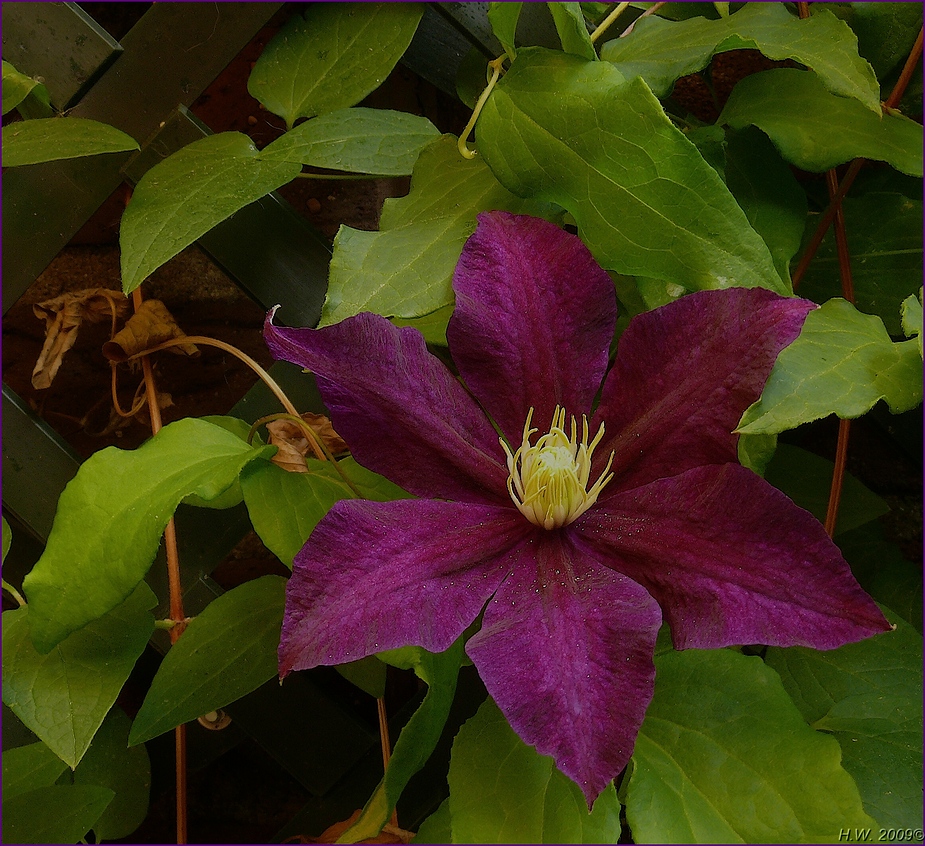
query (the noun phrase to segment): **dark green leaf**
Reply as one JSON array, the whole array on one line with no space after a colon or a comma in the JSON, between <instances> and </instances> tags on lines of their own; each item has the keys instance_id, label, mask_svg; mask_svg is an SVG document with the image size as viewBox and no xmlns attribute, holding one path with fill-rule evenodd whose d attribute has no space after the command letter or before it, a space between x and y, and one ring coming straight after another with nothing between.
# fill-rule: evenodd
<instances>
[{"instance_id":1,"label":"dark green leaf","mask_svg":"<svg viewBox=\"0 0 925 846\"><path fill-rule=\"evenodd\" d=\"M737 429L740 433L777 433L834 413L843 418L856 418L867 412L882 398L895 414L910 409L922 402L922 360L915 340L893 343L879 318L861 313L845 300L833 299L809 314L799 337L781 353L773 368L760 399L746 410Z\"/></svg>"},{"instance_id":2,"label":"dark green leaf","mask_svg":"<svg viewBox=\"0 0 925 846\"><path fill-rule=\"evenodd\" d=\"M387 822L401 794L411 777L424 766L434 749L445 725L455 693L459 669L463 658L464 640L460 638L444 653L432 654L418 647L409 647L382 654L383 660L405 669L412 669L428 686L427 694L402 731L397 741L384 777L364 808L358 821L340 837L340 842L356 842L375 836Z\"/></svg>"},{"instance_id":3,"label":"dark green leaf","mask_svg":"<svg viewBox=\"0 0 925 846\"><path fill-rule=\"evenodd\" d=\"M126 451L111 447L97 452L85 462L63 492L44 553L23 582L29 603L31 634L38 651L47 652L69 634L121 604L145 576L155 556L163 530L180 501L191 493L209 501L228 489L247 462L273 453L274 447L251 448L234 435L217 426L191 417L170 424L136 450Z\"/></svg>"},{"instance_id":4,"label":"dark green leaf","mask_svg":"<svg viewBox=\"0 0 925 846\"><path fill-rule=\"evenodd\" d=\"M16 70L14 66L6 61L2 61L2 114L5 115L20 104L36 88L45 88L38 81Z\"/></svg>"},{"instance_id":5,"label":"dark green leaf","mask_svg":"<svg viewBox=\"0 0 925 846\"><path fill-rule=\"evenodd\" d=\"M46 744L39 742L16 748L4 750L2 758L2 786L4 802L17 795L41 788L53 785L67 768L67 764L54 753Z\"/></svg>"},{"instance_id":6,"label":"dark green leaf","mask_svg":"<svg viewBox=\"0 0 925 846\"><path fill-rule=\"evenodd\" d=\"M285 578L269 575L245 583L218 597L193 619L165 657L132 726L129 742L133 745L148 740L211 711L221 708L249 693L277 674L277 651L285 601Z\"/></svg>"},{"instance_id":7,"label":"dark green leaf","mask_svg":"<svg viewBox=\"0 0 925 846\"><path fill-rule=\"evenodd\" d=\"M15 122L3 127L2 132L3 166L8 167L33 164L57 160L140 149L138 143L128 135L108 125L87 119L68 117L54 117Z\"/></svg>"},{"instance_id":8,"label":"dark green leaf","mask_svg":"<svg viewBox=\"0 0 925 846\"><path fill-rule=\"evenodd\" d=\"M899 114L875 114L856 101L829 93L817 75L809 71L781 68L750 75L736 85L718 121L738 129L754 124L769 136L786 161L808 171L821 172L858 157L884 161L906 174L922 177L922 126Z\"/></svg>"},{"instance_id":9,"label":"dark green leaf","mask_svg":"<svg viewBox=\"0 0 925 846\"><path fill-rule=\"evenodd\" d=\"M866 810L882 826L890 828L920 828L922 823L922 636L898 616L884 608L885 613L898 629L826 652L798 647L768 650L766 662L780 674L785 688L807 721L814 728L833 734L841 746L843 765L857 783Z\"/></svg>"},{"instance_id":10,"label":"dark green leaf","mask_svg":"<svg viewBox=\"0 0 925 846\"><path fill-rule=\"evenodd\" d=\"M451 818L449 804L449 799L445 799L440 805L435 812L423 821L419 828L418 832L411 842L417 844L448 844L453 842L452 835Z\"/></svg>"},{"instance_id":11,"label":"dark green leaf","mask_svg":"<svg viewBox=\"0 0 925 846\"><path fill-rule=\"evenodd\" d=\"M598 797L590 814L580 789L553 766L552 758L540 755L518 737L493 701L487 698L473 718L465 723L454 741L448 779L450 787L450 810L454 843L617 843L620 837L619 804L612 784Z\"/></svg>"},{"instance_id":12,"label":"dark green leaf","mask_svg":"<svg viewBox=\"0 0 925 846\"><path fill-rule=\"evenodd\" d=\"M376 656L371 655L359 660L340 665L335 667L339 674L374 698L384 698L387 675L386 667Z\"/></svg>"},{"instance_id":13,"label":"dark green leaf","mask_svg":"<svg viewBox=\"0 0 925 846\"><path fill-rule=\"evenodd\" d=\"M690 289L764 286L784 293L787 289L776 272L766 246L751 226L718 175L667 117L642 80L625 81L612 65L539 48L523 48L508 74L498 84L484 108L477 126L479 149L501 183L517 194L556 203L567 209L578 223L579 233L600 264L619 273L655 278Z\"/></svg>"},{"instance_id":14,"label":"dark green leaf","mask_svg":"<svg viewBox=\"0 0 925 846\"><path fill-rule=\"evenodd\" d=\"M922 24L922 8L920 4L909 2L852 2L826 4L833 14L846 21L858 38L858 52L871 63L879 79L884 80L887 75L905 60L911 51ZM814 5L810 5L810 13L815 14L819 9Z\"/></svg>"},{"instance_id":15,"label":"dark green leaf","mask_svg":"<svg viewBox=\"0 0 925 846\"><path fill-rule=\"evenodd\" d=\"M97 840L110 840L127 837L143 822L148 812L151 775L149 759L145 747L127 748L131 721L120 708L116 707L110 711L73 775L74 784L95 785L108 788L115 793L114 799L93 826Z\"/></svg>"},{"instance_id":16,"label":"dark green leaf","mask_svg":"<svg viewBox=\"0 0 925 846\"><path fill-rule=\"evenodd\" d=\"M829 12L822 12L802 21L778 3L747 3L735 14L712 21L700 17L672 23L655 16L637 22L631 35L606 42L601 49L601 59L617 64L625 76L642 76L658 97L667 95L676 79L706 68L713 55L726 51L752 48L775 60L791 59L813 68L827 89L834 94L859 101L867 109L879 114L880 95L878 82L869 64L858 55L856 38L849 28Z\"/></svg>"},{"instance_id":17,"label":"dark green leaf","mask_svg":"<svg viewBox=\"0 0 925 846\"><path fill-rule=\"evenodd\" d=\"M851 827L869 827L874 823L864 812L856 785L840 764L841 753L837 741L809 728L782 686L780 678L757 657L750 657L728 650L691 650L657 656L655 693L637 741L627 796L626 815L636 843L794 843L811 842L838 843L838 832Z\"/></svg>"},{"instance_id":18,"label":"dark green leaf","mask_svg":"<svg viewBox=\"0 0 925 846\"><path fill-rule=\"evenodd\" d=\"M337 170L384 175L403 175L410 174L421 150L439 136L439 132L427 118L401 112L357 107L328 113L301 124L264 148L259 155L262 161L284 161Z\"/></svg>"},{"instance_id":19,"label":"dark green leaf","mask_svg":"<svg viewBox=\"0 0 925 846\"><path fill-rule=\"evenodd\" d=\"M84 785L54 785L19 795L3 803L2 836L3 843L31 844L68 843L80 843L113 799L113 791L103 787Z\"/></svg>"},{"instance_id":20,"label":"dark green leaf","mask_svg":"<svg viewBox=\"0 0 925 846\"><path fill-rule=\"evenodd\" d=\"M4 562L12 542L12 532L4 516L2 519L2 559Z\"/></svg>"},{"instance_id":21,"label":"dark green leaf","mask_svg":"<svg viewBox=\"0 0 925 846\"><path fill-rule=\"evenodd\" d=\"M445 135L423 150L415 167L409 196L385 200L378 233L341 227L335 240L327 294L320 325L334 323L364 310L389 316L412 317L427 315L454 302L450 280L464 243L475 228L477 212L494 208L549 217L549 206L520 199L502 187L480 159L466 160L459 155L455 136Z\"/></svg>"},{"instance_id":22,"label":"dark green leaf","mask_svg":"<svg viewBox=\"0 0 925 846\"><path fill-rule=\"evenodd\" d=\"M581 9L579 2L549 2L547 5L551 13L564 51L581 57L588 60L597 60L597 55L593 46Z\"/></svg>"},{"instance_id":23,"label":"dark green leaf","mask_svg":"<svg viewBox=\"0 0 925 846\"><path fill-rule=\"evenodd\" d=\"M248 81L248 91L271 112L284 118L290 128L299 117L309 117L355 105L382 83L404 53L414 34L423 12L423 7L416 3L312 3L303 16L296 13L266 46Z\"/></svg>"},{"instance_id":24,"label":"dark green leaf","mask_svg":"<svg viewBox=\"0 0 925 846\"><path fill-rule=\"evenodd\" d=\"M124 293L129 293L140 285L148 275L235 212L295 178L302 169L298 163L262 160L250 137L237 132L225 132L195 141L155 165L141 178L123 215L120 228L121 272Z\"/></svg>"},{"instance_id":25,"label":"dark green leaf","mask_svg":"<svg viewBox=\"0 0 925 846\"><path fill-rule=\"evenodd\" d=\"M503 47L509 58L513 60L516 56L515 34L523 2L490 2L487 17L494 34Z\"/></svg>"},{"instance_id":26,"label":"dark green leaf","mask_svg":"<svg viewBox=\"0 0 925 846\"><path fill-rule=\"evenodd\" d=\"M127 600L110 612L70 635L46 655L37 653L30 638L31 605L3 613L3 700L23 722L63 760L73 767L81 760L154 630L154 621L150 611L158 602L150 589L142 582Z\"/></svg>"},{"instance_id":27,"label":"dark green leaf","mask_svg":"<svg viewBox=\"0 0 925 846\"><path fill-rule=\"evenodd\" d=\"M890 334L900 335L900 305L905 298L918 291L922 283L922 243L923 217L921 200L912 200L900 194L869 193L857 198L847 197L842 204L844 212L853 283L857 307L863 312L880 316ZM833 229L830 229L809 266L801 286L800 295L821 303L842 293L838 259ZM813 216L807 222L807 235L815 231L819 217Z\"/></svg>"}]
</instances>

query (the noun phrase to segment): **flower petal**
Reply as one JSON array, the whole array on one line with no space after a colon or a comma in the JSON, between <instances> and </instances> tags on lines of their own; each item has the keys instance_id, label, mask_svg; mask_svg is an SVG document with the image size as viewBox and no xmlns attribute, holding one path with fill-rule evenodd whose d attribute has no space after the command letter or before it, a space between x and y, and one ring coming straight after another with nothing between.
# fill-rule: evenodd
<instances>
[{"instance_id":1,"label":"flower petal","mask_svg":"<svg viewBox=\"0 0 925 846\"><path fill-rule=\"evenodd\" d=\"M737 461L737 435L732 434L744 410L759 397L778 353L798 336L807 313L816 306L806 300L782 297L763 289L733 289L694 293L633 319L620 339L616 362L605 382L593 429L603 420L607 430L595 456L602 462L615 450L613 469L615 478L601 495L602 500L616 492L703 465Z\"/></svg>"},{"instance_id":2,"label":"flower petal","mask_svg":"<svg viewBox=\"0 0 925 846\"><path fill-rule=\"evenodd\" d=\"M570 543L568 532L540 532L513 551L514 570L485 609L481 631L468 641L467 651L492 697L521 739L554 758L558 768L577 783L590 805L601 791L626 765L652 694L655 676L653 653L661 616L655 601L639 585L599 564L596 556L578 550Z\"/></svg>"},{"instance_id":3,"label":"flower petal","mask_svg":"<svg viewBox=\"0 0 925 846\"><path fill-rule=\"evenodd\" d=\"M605 563L643 585L663 608L676 648L712 648L751 643L831 649L892 628L869 596L860 588L839 551L816 519L758 476L737 464L695 468L678 476L615 495L572 524L576 545L597 553Z\"/></svg>"},{"instance_id":4,"label":"flower petal","mask_svg":"<svg viewBox=\"0 0 925 846\"><path fill-rule=\"evenodd\" d=\"M319 524L294 561L293 574L288 583L279 655L280 676L322 664L339 664L384 650L415 644L435 652L446 650L475 618L512 566L505 552L533 529L515 509L425 500L400 500L382 503L359 500L339 501Z\"/></svg>"},{"instance_id":5,"label":"flower petal","mask_svg":"<svg viewBox=\"0 0 925 846\"><path fill-rule=\"evenodd\" d=\"M511 442L519 445L529 407L535 407L534 424L547 427L556 404L577 416L589 412L605 371L616 318L616 301L613 283L579 239L546 220L495 211L479 214L477 228L464 247L452 281L457 303L447 333L452 356L465 382Z\"/></svg>"},{"instance_id":6,"label":"flower petal","mask_svg":"<svg viewBox=\"0 0 925 846\"><path fill-rule=\"evenodd\" d=\"M399 329L379 315L364 313L319 330L282 328L271 325L272 312L265 323L265 338L273 355L312 370L337 432L348 442L357 461L419 496L502 504L510 501L506 489L507 470L497 434L474 401L441 362L428 352L419 331L409 328Z\"/></svg>"}]
</instances>

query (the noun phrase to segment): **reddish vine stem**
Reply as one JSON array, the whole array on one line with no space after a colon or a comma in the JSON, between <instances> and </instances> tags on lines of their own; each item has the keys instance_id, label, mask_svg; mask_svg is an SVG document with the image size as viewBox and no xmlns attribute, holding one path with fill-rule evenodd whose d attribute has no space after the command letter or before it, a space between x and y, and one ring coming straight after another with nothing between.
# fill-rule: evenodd
<instances>
[{"instance_id":1,"label":"reddish vine stem","mask_svg":"<svg viewBox=\"0 0 925 846\"><path fill-rule=\"evenodd\" d=\"M185 628L186 619L183 607L177 542L175 524L172 516L164 530L165 548L167 560L170 603L170 618L177 624L169 629L170 642L175 644ZM176 796L176 844L187 844L187 765L185 724L175 728ZM151 361L146 355L141 360L151 423L152 433L156 434L162 427L162 423ZM139 310L143 299L140 289L135 289L132 294L135 311Z\"/></svg>"}]
</instances>

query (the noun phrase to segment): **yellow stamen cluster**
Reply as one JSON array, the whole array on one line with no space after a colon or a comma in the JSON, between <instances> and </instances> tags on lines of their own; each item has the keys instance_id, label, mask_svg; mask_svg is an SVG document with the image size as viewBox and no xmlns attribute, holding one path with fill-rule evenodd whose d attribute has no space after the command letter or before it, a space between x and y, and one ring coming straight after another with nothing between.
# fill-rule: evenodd
<instances>
[{"instance_id":1,"label":"yellow stamen cluster","mask_svg":"<svg viewBox=\"0 0 925 846\"><path fill-rule=\"evenodd\" d=\"M548 530L567 525L576 519L595 503L600 492L614 476L609 472L614 456L612 452L606 466L597 481L588 488L593 452L605 433L603 423L590 444L587 417L582 416L582 439L578 442L576 418L571 418L570 436L565 433L566 411L557 405L548 433L531 446L530 439L538 430L530 426L534 409L530 409L524 427L522 444L513 453L503 439L501 443L506 455L509 472L508 489L513 502L529 521Z\"/></svg>"}]
</instances>

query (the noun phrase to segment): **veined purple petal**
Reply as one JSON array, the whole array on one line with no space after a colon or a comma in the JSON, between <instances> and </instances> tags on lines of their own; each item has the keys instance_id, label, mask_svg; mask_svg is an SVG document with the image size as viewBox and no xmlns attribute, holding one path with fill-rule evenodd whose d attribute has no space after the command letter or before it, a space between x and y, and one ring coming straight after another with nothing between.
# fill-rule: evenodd
<instances>
[{"instance_id":1,"label":"veined purple petal","mask_svg":"<svg viewBox=\"0 0 925 846\"><path fill-rule=\"evenodd\" d=\"M423 500L401 500L381 503L359 500L337 502L317 527L294 561L293 574L288 583L279 655L280 675L318 665L345 663L380 651L416 644L436 653L447 649L474 619L512 567L507 551L534 528L513 508Z\"/></svg>"},{"instance_id":2,"label":"veined purple petal","mask_svg":"<svg viewBox=\"0 0 925 846\"><path fill-rule=\"evenodd\" d=\"M732 434L744 410L759 397L778 353L798 336L807 313L816 306L806 300L782 297L763 289L736 289L694 293L633 319L620 339L616 362L606 379L592 429L605 422L606 434L595 455L601 463L614 451L614 479L602 493L602 500L620 491L699 466L737 461L737 435Z\"/></svg>"},{"instance_id":3,"label":"veined purple petal","mask_svg":"<svg viewBox=\"0 0 925 846\"><path fill-rule=\"evenodd\" d=\"M840 553L817 520L751 471L735 464L694 468L680 475L612 496L572 524L575 544L597 554L602 561L644 586L662 607L677 648L711 648L754 643L781 646L799 645L828 650L892 628L869 596L858 585Z\"/></svg>"},{"instance_id":4,"label":"veined purple petal","mask_svg":"<svg viewBox=\"0 0 925 846\"><path fill-rule=\"evenodd\" d=\"M616 299L612 281L577 237L542 219L496 211L479 214L477 231L467 240L454 275L456 306L447 331L451 353L464 381L511 442L519 445L528 408L535 407L534 424L548 427L555 405L564 406L571 416L589 412L605 371L616 318Z\"/></svg>"},{"instance_id":5,"label":"veined purple petal","mask_svg":"<svg viewBox=\"0 0 925 846\"><path fill-rule=\"evenodd\" d=\"M497 434L474 400L440 361L428 352L420 332L411 328L399 329L379 315L363 313L319 330L273 327L270 314L265 325L265 338L273 355L312 370L335 427L361 464L383 475L417 496L502 504L509 502L506 486L507 472Z\"/></svg>"},{"instance_id":6,"label":"veined purple petal","mask_svg":"<svg viewBox=\"0 0 925 846\"><path fill-rule=\"evenodd\" d=\"M655 675L653 653L661 615L656 603L641 586L599 564L596 555L581 551L570 544L568 532L538 532L515 549L513 571L485 609L481 631L470 639L466 648L488 690L516 732L542 754L552 755L559 769L579 784L590 806L599 793L626 765L652 694Z\"/></svg>"}]
</instances>

